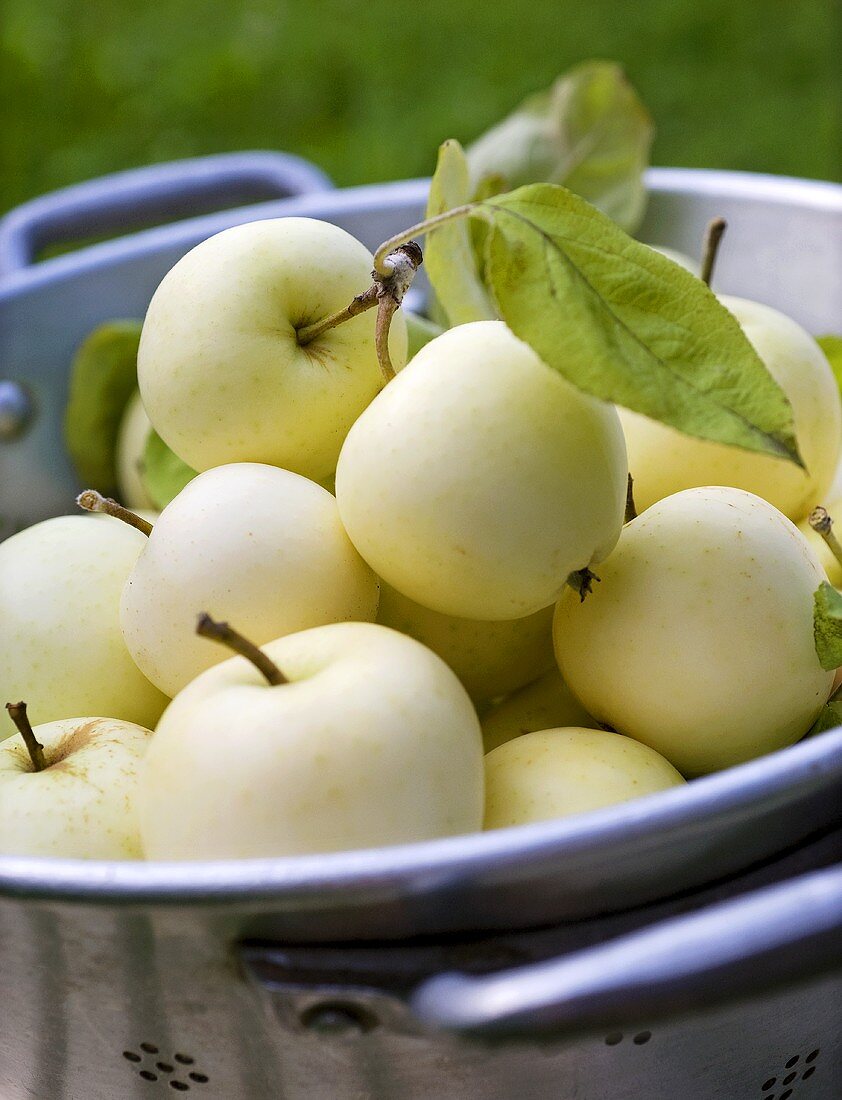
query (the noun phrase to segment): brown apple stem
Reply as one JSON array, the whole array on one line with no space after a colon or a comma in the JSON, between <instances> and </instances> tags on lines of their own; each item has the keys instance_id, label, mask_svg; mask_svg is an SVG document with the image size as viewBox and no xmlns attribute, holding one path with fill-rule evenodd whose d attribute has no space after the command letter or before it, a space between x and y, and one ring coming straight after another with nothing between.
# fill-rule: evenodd
<instances>
[{"instance_id":1,"label":"brown apple stem","mask_svg":"<svg viewBox=\"0 0 842 1100\"><path fill-rule=\"evenodd\" d=\"M281 671L262 650L236 631L226 622L215 621L206 613L200 613L195 632L201 636L220 643L249 660L261 673L271 686L277 686L290 683Z\"/></svg>"},{"instance_id":2,"label":"brown apple stem","mask_svg":"<svg viewBox=\"0 0 842 1100\"><path fill-rule=\"evenodd\" d=\"M376 267L372 272L373 283L365 292L356 296L348 306L325 318L303 326L296 331L299 346L305 346L326 332L348 321L374 307L378 306L378 332L384 325L387 337L392 315L401 304L423 260L422 250L416 242L411 240L393 248L385 258L382 271ZM378 357L385 375L391 367L387 349L385 364L380 352L382 340L378 340ZM386 379L394 377L393 369ZM384 302L390 304L384 310Z\"/></svg>"},{"instance_id":3,"label":"brown apple stem","mask_svg":"<svg viewBox=\"0 0 842 1100\"><path fill-rule=\"evenodd\" d=\"M25 702L21 701L16 703L6 703L6 709L22 737L29 754L35 772L39 772L48 767L43 748L37 739L27 715L27 706Z\"/></svg>"},{"instance_id":4,"label":"brown apple stem","mask_svg":"<svg viewBox=\"0 0 842 1100\"><path fill-rule=\"evenodd\" d=\"M445 211L422 221L383 242L375 252L373 264L375 275L387 277L392 274L391 258L399 248L407 244L413 244L417 248L414 238L429 232L450 221L469 216L481 204L469 203Z\"/></svg>"},{"instance_id":5,"label":"brown apple stem","mask_svg":"<svg viewBox=\"0 0 842 1100\"><path fill-rule=\"evenodd\" d=\"M809 517L809 523L812 529L820 535L838 562L842 565L842 545L833 533L833 520L824 507L819 506L812 511Z\"/></svg>"},{"instance_id":6,"label":"brown apple stem","mask_svg":"<svg viewBox=\"0 0 842 1100\"><path fill-rule=\"evenodd\" d=\"M630 472L628 475L626 501L624 519L624 523L628 523L637 518L638 514L635 503L633 490L634 480Z\"/></svg>"},{"instance_id":7,"label":"brown apple stem","mask_svg":"<svg viewBox=\"0 0 842 1100\"><path fill-rule=\"evenodd\" d=\"M391 381L395 376L395 371L390 356L388 342L392 318L400 304L389 296L383 296L378 303L375 331L375 344L377 357L385 382Z\"/></svg>"},{"instance_id":8,"label":"brown apple stem","mask_svg":"<svg viewBox=\"0 0 842 1100\"><path fill-rule=\"evenodd\" d=\"M148 536L152 533L153 525L142 517L121 505L113 499L105 497L96 490L87 489L76 498L76 502L79 507L90 512L107 514L124 522Z\"/></svg>"},{"instance_id":9,"label":"brown apple stem","mask_svg":"<svg viewBox=\"0 0 842 1100\"><path fill-rule=\"evenodd\" d=\"M722 237L727 227L726 219L718 217L710 221L706 230L703 249L703 253L700 277L705 284L710 286L718 252Z\"/></svg>"}]
</instances>

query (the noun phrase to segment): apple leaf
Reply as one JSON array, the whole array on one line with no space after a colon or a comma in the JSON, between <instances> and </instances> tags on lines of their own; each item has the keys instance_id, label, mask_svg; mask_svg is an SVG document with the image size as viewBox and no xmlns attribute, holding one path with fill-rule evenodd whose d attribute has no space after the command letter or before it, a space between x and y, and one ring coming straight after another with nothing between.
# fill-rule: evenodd
<instances>
[{"instance_id":1,"label":"apple leaf","mask_svg":"<svg viewBox=\"0 0 842 1100\"><path fill-rule=\"evenodd\" d=\"M842 392L842 336L830 335L817 337L817 342L822 349L830 364L841 392Z\"/></svg>"},{"instance_id":2,"label":"apple leaf","mask_svg":"<svg viewBox=\"0 0 842 1100\"><path fill-rule=\"evenodd\" d=\"M814 594L814 635L816 651L822 668L829 671L842 667L842 593L827 582L823 582Z\"/></svg>"},{"instance_id":3,"label":"apple leaf","mask_svg":"<svg viewBox=\"0 0 842 1100\"><path fill-rule=\"evenodd\" d=\"M440 325L424 316L405 310L404 314L406 322L408 339L407 362L411 360L420 349L444 331Z\"/></svg>"},{"instance_id":4,"label":"apple leaf","mask_svg":"<svg viewBox=\"0 0 842 1100\"><path fill-rule=\"evenodd\" d=\"M501 317L550 366L586 393L621 405L694 436L800 462L790 404L735 320L702 281L649 247L632 239L605 215L564 187L537 183L479 203L477 213L494 219L487 246L487 273Z\"/></svg>"},{"instance_id":5,"label":"apple leaf","mask_svg":"<svg viewBox=\"0 0 842 1100\"><path fill-rule=\"evenodd\" d=\"M440 307L451 325L497 317L492 302L479 274L468 221L463 219L440 226L426 241L425 264L428 277ZM428 218L464 204L470 200L468 167L463 150L456 140L447 140L440 146L437 164L431 183L427 209Z\"/></svg>"},{"instance_id":6,"label":"apple leaf","mask_svg":"<svg viewBox=\"0 0 842 1100\"><path fill-rule=\"evenodd\" d=\"M147 439L143 459L143 481L155 508L162 510L197 475L196 471L183 462L164 442L153 429Z\"/></svg>"},{"instance_id":7,"label":"apple leaf","mask_svg":"<svg viewBox=\"0 0 842 1100\"><path fill-rule=\"evenodd\" d=\"M142 323L134 320L117 320L101 325L91 332L77 350L70 368L69 395L64 422L65 442L80 482L107 495L116 492L116 446L122 415L137 386L137 353Z\"/></svg>"},{"instance_id":8,"label":"apple leaf","mask_svg":"<svg viewBox=\"0 0 842 1100\"><path fill-rule=\"evenodd\" d=\"M594 60L579 64L557 79L549 89L529 97L513 112L466 149L474 198L479 198L487 179L496 176L498 193L532 183L547 182L561 184L590 201L630 233L640 224L646 201L643 173L648 163L654 130L651 118L619 65L610 62Z\"/></svg>"},{"instance_id":9,"label":"apple leaf","mask_svg":"<svg viewBox=\"0 0 842 1100\"><path fill-rule=\"evenodd\" d=\"M842 699L832 698L825 706L820 713L815 723L808 732L808 736L819 734L832 729L842 726Z\"/></svg>"}]
</instances>

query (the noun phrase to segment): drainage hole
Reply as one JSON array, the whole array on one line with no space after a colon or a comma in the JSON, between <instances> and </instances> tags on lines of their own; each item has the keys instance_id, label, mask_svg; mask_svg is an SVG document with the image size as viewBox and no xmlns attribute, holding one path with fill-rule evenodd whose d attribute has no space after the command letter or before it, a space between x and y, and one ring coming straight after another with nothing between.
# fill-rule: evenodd
<instances>
[{"instance_id":1,"label":"drainage hole","mask_svg":"<svg viewBox=\"0 0 842 1100\"><path fill-rule=\"evenodd\" d=\"M634 1036L633 1041L636 1045L642 1045L648 1042L651 1038L651 1031L643 1031Z\"/></svg>"},{"instance_id":2,"label":"drainage hole","mask_svg":"<svg viewBox=\"0 0 842 1100\"><path fill-rule=\"evenodd\" d=\"M127 1060L134 1063L139 1063L141 1060L141 1056L136 1053L132 1051L123 1051L123 1057Z\"/></svg>"},{"instance_id":3,"label":"drainage hole","mask_svg":"<svg viewBox=\"0 0 842 1100\"><path fill-rule=\"evenodd\" d=\"M184 1082L177 1080L170 1080L169 1084L171 1088L177 1091L189 1091L190 1086Z\"/></svg>"},{"instance_id":4,"label":"drainage hole","mask_svg":"<svg viewBox=\"0 0 842 1100\"><path fill-rule=\"evenodd\" d=\"M802 1076L802 1080L806 1080L816 1072L816 1066L811 1066L805 1070Z\"/></svg>"},{"instance_id":5,"label":"drainage hole","mask_svg":"<svg viewBox=\"0 0 842 1100\"><path fill-rule=\"evenodd\" d=\"M762 1084L761 1089L762 1092L767 1092L775 1086L776 1082L776 1078L772 1077Z\"/></svg>"},{"instance_id":6,"label":"drainage hole","mask_svg":"<svg viewBox=\"0 0 842 1100\"><path fill-rule=\"evenodd\" d=\"M791 1084L797 1077L797 1073L794 1072L789 1074L784 1078L782 1083L785 1085Z\"/></svg>"},{"instance_id":7,"label":"drainage hole","mask_svg":"<svg viewBox=\"0 0 842 1100\"><path fill-rule=\"evenodd\" d=\"M147 1053L155 1054L159 1053L159 1049L156 1045L149 1043L145 1042L140 1044L140 1049Z\"/></svg>"},{"instance_id":8,"label":"drainage hole","mask_svg":"<svg viewBox=\"0 0 842 1100\"><path fill-rule=\"evenodd\" d=\"M154 1082L158 1080L157 1074L147 1070L140 1070L139 1076L143 1079L147 1081Z\"/></svg>"},{"instance_id":9,"label":"drainage hole","mask_svg":"<svg viewBox=\"0 0 842 1100\"><path fill-rule=\"evenodd\" d=\"M612 1046L621 1043L624 1036L619 1032L613 1032L606 1036L605 1041L606 1045Z\"/></svg>"},{"instance_id":10,"label":"drainage hole","mask_svg":"<svg viewBox=\"0 0 842 1100\"><path fill-rule=\"evenodd\" d=\"M781 1093L780 1100L788 1100L793 1094L793 1090L787 1089L785 1092Z\"/></svg>"},{"instance_id":11,"label":"drainage hole","mask_svg":"<svg viewBox=\"0 0 842 1100\"><path fill-rule=\"evenodd\" d=\"M808 1054L805 1060L808 1064L814 1062L820 1053L820 1049L818 1048Z\"/></svg>"},{"instance_id":12,"label":"drainage hole","mask_svg":"<svg viewBox=\"0 0 842 1100\"><path fill-rule=\"evenodd\" d=\"M797 1064L799 1060L799 1056L797 1055L790 1058L785 1064L785 1068L790 1069Z\"/></svg>"},{"instance_id":13,"label":"drainage hole","mask_svg":"<svg viewBox=\"0 0 842 1100\"><path fill-rule=\"evenodd\" d=\"M174 1057L175 1061L183 1065L190 1065L194 1064L195 1060L194 1058L188 1055L181 1053L175 1053Z\"/></svg>"},{"instance_id":14,"label":"drainage hole","mask_svg":"<svg viewBox=\"0 0 842 1100\"><path fill-rule=\"evenodd\" d=\"M163 1073L169 1073L173 1072L174 1067L170 1064L160 1061L156 1063L156 1068Z\"/></svg>"},{"instance_id":15,"label":"drainage hole","mask_svg":"<svg viewBox=\"0 0 842 1100\"><path fill-rule=\"evenodd\" d=\"M201 1084L208 1083L209 1077L205 1074L197 1072L191 1072L189 1075L190 1080Z\"/></svg>"}]
</instances>

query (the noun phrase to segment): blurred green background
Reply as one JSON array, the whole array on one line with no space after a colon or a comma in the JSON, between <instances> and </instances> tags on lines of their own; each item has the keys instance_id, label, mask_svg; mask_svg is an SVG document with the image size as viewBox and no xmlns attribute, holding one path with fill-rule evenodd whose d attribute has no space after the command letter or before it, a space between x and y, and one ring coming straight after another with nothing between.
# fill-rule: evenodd
<instances>
[{"instance_id":1,"label":"blurred green background","mask_svg":"<svg viewBox=\"0 0 842 1100\"><path fill-rule=\"evenodd\" d=\"M839 0L505 0L417 0L412 4L391 0L168 0L0 0L0 211L46 190L121 168L197 154L248 148L292 150L321 164L340 185L429 173L439 141L450 135L468 141L571 64L593 56L621 61L657 121L655 163L732 168L842 180L842 103Z\"/></svg>"}]
</instances>

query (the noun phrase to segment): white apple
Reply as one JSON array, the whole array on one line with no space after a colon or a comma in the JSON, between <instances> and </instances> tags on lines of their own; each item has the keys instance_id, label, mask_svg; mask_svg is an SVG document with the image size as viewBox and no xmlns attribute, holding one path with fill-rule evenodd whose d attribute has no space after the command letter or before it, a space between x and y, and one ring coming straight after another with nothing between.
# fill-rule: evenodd
<instances>
[{"instance_id":1,"label":"white apple","mask_svg":"<svg viewBox=\"0 0 842 1100\"><path fill-rule=\"evenodd\" d=\"M258 463L235 463L211 469L193 479L161 513L124 587L119 611L125 642L139 667L167 695L173 696L201 672L223 659L223 652L194 635L196 613L208 606L234 621L244 623L257 644L313 626L346 620L372 620L376 616L378 597L377 580L355 550L341 525L335 499L321 486L287 470Z\"/></svg>"},{"instance_id":2,"label":"white apple","mask_svg":"<svg viewBox=\"0 0 842 1100\"><path fill-rule=\"evenodd\" d=\"M656 751L630 738L611 732L586 728L574 727L548 729L525 734L494 749L485 758L486 786L485 830L554 819L603 808L684 784L679 772Z\"/></svg>"},{"instance_id":3,"label":"white apple","mask_svg":"<svg viewBox=\"0 0 842 1100\"><path fill-rule=\"evenodd\" d=\"M438 657L415 640L376 624L344 623L312 629L271 642L262 651L289 682L267 683L260 671L240 656L207 670L176 697L161 720L141 775L140 806L143 844L147 858L172 860L294 855L398 844L475 831L481 827L483 799L482 737L473 705L456 677Z\"/></svg>"},{"instance_id":4,"label":"white apple","mask_svg":"<svg viewBox=\"0 0 842 1100\"><path fill-rule=\"evenodd\" d=\"M596 723L568 688L557 667L491 706L482 715L483 740L486 753L515 738L536 731L560 727L571 727L596 728Z\"/></svg>"},{"instance_id":5,"label":"white apple","mask_svg":"<svg viewBox=\"0 0 842 1100\"><path fill-rule=\"evenodd\" d=\"M826 577L815 554L796 527L765 500L738 489L715 487L687 490L658 502L625 527L616 551L599 567L601 581L583 601L565 595L558 604L554 626L556 653L564 680L595 719L658 750L685 775L699 775L742 762L795 742L807 732L830 694L834 674L820 668L813 636L813 596Z\"/></svg>"},{"instance_id":6,"label":"white apple","mask_svg":"<svg viewBox=\"0 0 842 1100\"><path fill-rule=\"evenodd\" d=\"M808 518L798 524L799 529L814 549L824 569L831 584L842 589L842 565L830 549L825 541L811 526ZM842 496L831 500L827 505L823 504L834 523L834 535L838 538L842 530Z\"/></svg>"},{"instance_id":7,"label":"white apple","mask_svg":"<svg viewBox=\"0 0 842 1100\"><path fill-rule=\"evenodd\" d=\"M456 674L475 702L481 703L506 694L531 681L555 664L552 639L553 605L525 618L500 621L474 620L445 615L422 606L402 595L382 581L377 622L414 637L439 655Z\"/></svg>"},{"instance_id":8,"label":"white apple","mask_svg":"<svg viewBox=\"0 0 842 1100\"><path fill-rule=\"evenodd\" d=\"M823 498L834 477L842 444L842 409L839 392L831 367L816 341L794 321L770 307L735 297L720 297L720 301L734 315L768 369L792 403L796 435L806 470L781 459L692 437L629 410L620 409L638 511L643 511L656 501L683 489L711 485L730 485L760 495L797 523Z\"/></svg>"},{"instance_id":9,"label":"white apple","mask_svg":"<svg viewBox=\"0 0 842 1100\"><path fill-rule=\"evenodd\" d=\"M100 717L79 717L36 725L33 732L43 749L45 767L37 771L23 738L3 716L4 733L12 733L0 746L0 853L12 855L120 860L142 858L135 798L139 765L152 740L152 731L130 722Z\"/></svg>"},{"instance_id":10,"label":"white apple","mask_svg":"<svg viewBox=\"0 0 842 1100\"><path fill-rule=\"evenodd\" d=\"M306 345L299 344L297 330L341 310L371 286L372 256L362 244L337 226L307 218L282 218L254 222L230 228L201 243L180 260L164 278L153 297L144 322L138 356L138 378L145 408L158 434L182 460L198 471L226 463L249 461L272 463L320 481L332 474L346 432L383 385L375 348L375 316L372 310L330 330ZM393 362L398 370L406 358L406 324L400 312L393 319L389 346Z\"/></svg>"},{"instance_id":11,"label":"white apple","mask_svg":"<svg viewBox=\"0 0 842 1100\"><path fill-rule=\"evenodd\" d=\"M151 727L161 714L168 699L140 672L129 653L120 628L119 609L122 589L147 540L141 533L108 516L75 516L57 517L32 526L0 544L0 699L26 699L33 713L45 722L100 713Z\"/></svg>"},{"instance_id":12,"label":"white apple","mask_svg":"<svg viewBox=\"0 0 842 1100\"><path fill-rule=\"evenodd\" d=\"M154 508L154 503L145 485L142 474L142 467L146 443L153 429L144 408L138 391L130 400L125 409L118 432L116 452L117 481L121 504L133 510Z\"/></svg>"},{"instance_id":13,"label":"white apple","mask_svg":"<svg viewBox=\"0 0 842 1100\"><path fill-rule=\"evenodd\" d=\"M556 600L571 573L604 559L618 539L625 508L627 472L622 434L615 410L580 392L549 368L500 321L485 321L457 326L427 344L362 414L345 440L337 469L336 491L340 514L353 543L379 576L408 598L444 614L476 619L503 620L530 616Z\"/></svg>"}]
</instances>

